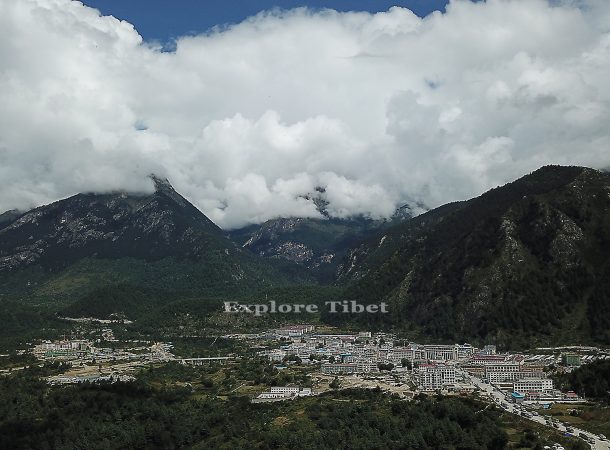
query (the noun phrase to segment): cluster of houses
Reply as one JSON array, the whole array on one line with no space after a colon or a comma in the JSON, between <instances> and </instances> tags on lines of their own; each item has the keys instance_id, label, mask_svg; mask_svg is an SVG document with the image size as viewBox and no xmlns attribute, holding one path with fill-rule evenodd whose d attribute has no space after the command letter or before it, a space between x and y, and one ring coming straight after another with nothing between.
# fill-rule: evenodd
<instances>
[{"instance_id":1,"label":"cluster of houses","mask_svg":"<svg viewBox=\"0 0 610 450\"><path fill-rule=\"evenodd\" d=\"M543 365L524 361L524 355L498 354L481 355L476 354L461 367L471 375L478 377L496 386L503 391L521 393L527 400L554 395L553 382L547 376Z\"/></svg>"},{"instance_id":2,"label":"cluster of houses","mask_svg":"<svg viewBox=\"0 0 610 450\"><path fill-rule=\"evenodd\" d=\"M40 344L35 346L33 350L34 355L41 359L58 358L75 359L81 357L85 357L92 353L93 347L89 341L83 340L77 340L64 339L56 341L44 341Z\"/></svg>"},{"instance_id":3,"label":"cluster of houses","mask_svg":"<svg viewBox=\"0 0 610 450\"><path fill-rule=\"evenodd\" d=\"M503 391L519 393L525 400L557 399L561 394L554 389L552 380L548 378L544 367L557 361L552 357L516 354L498 354L494 345L488 345L480 349L469 344L425 345L414 343L396 345L392 334L363 332L350 334L328 334L316 333L313 325L295 325L274 331L275 336L283 338L284 345L277 349L263 350L258 353L276 362L296 359L305 364L320 363L321 373L332 375L367 374L396 368L407 371L421 391L457 388L465 374L477 377L496 386ZM563 354L561 362L568 367L580 365L579 355Z\"/></svg>"},{"instance_id":4,"label":"cluster of houses","mask_svg":"<svg viewBox=\"0 0 610 450\"><path fill-rule=\"evenodd\" d=\"M44 341L37 345L32 349L32 353L40 360L57 360L66 361L85 360L97 363L123 361L133 361L162 362L175 359L171 351L173 345L165 343L154 343L150 346L146 345L141 345L127 349L120 349L95 346L94 342L86 340L65 338L55 341Z\"/></svg>"}]
</instances>

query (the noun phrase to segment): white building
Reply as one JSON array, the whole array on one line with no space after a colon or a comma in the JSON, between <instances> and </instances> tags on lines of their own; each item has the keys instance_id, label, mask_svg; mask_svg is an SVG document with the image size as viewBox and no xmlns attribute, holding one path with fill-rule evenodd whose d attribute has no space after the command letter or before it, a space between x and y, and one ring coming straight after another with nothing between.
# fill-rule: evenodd
<instances>
[{"instance_id":1,"label":"white building","mask_svg":"<svg viewBox=\"0 0 610 450\"><path fill-rule=\"evenodd\" d=\"M450 366L431 364L426 364L418 367L416 371L416 379L418 384L422 390L433 390L454 385L456 381L456 375L455 368Z\"/></svg>"},{"instance_id":2,"label":"white building","mask_svg":"<svg viewBox=\"0 0 610 450\"><path fill-rule=\"evenodd\" d=\"M344 363L346 364L340 363L336 364L328 363L324 363L321 367L322 373L329 374L351 374L357 372L357 365L352 363Z\"/></svg>"},{"instance_id":3,"label":"white building","mask_svg":"<svg viewBox=\"0 0 610 450\"><path fill-rule=\"evenodd\" d=\"M485 365L485 379L491 383L497 384L504 383L512 383L519 380L530 379L542 379L546 377L541 367L535 366L525 366L518 362L506 362L504 363Z\"/></svg>"},{"instance_id":4,"label":"white building","mask_svg":"<svg viewBox=\"0 0 610 450\"><path fill-rule=\"evenodd\" d=\"M472 345L465 343L466 344L443 345L424 345L425 353L425 358L429 360L440 360L444 361L465 359L473 355L476 349Z\"/></svg>"},{"instance_id":5,"label":"white building","mask_svg":"<svg viewBox=\"0 0 610 450\"><path fill-rule=\"evenodd\" d=\"M513 386L513 391L524 394L531 393L529 392L544 393L549 392L553 390L553 383L551 379L541 378L537 379L531 378L530 379L526 378L515 382Z\"/></svg>"},{"instance_id":6,"label":"white building","mask_svg":"<svg viewBox=\"0 0 610 450\"><path fill-rule=\"evenodd\" d=\"M309 396L313 395L313 391L309 388L305 388L286 386L271 386L270 391L261 393L257 398L262 399L281 399L299 397L305 396Z\"/></svg>"},{"instance_id":7,"label":"white building","mask_svg":"<svg viewBox=\"0 0 610 450\"><path fill-rule=\"evenodd\" d=\"M361 358L356 361L356 372L361 373L365 373L376 372L378 371L378 367L376 361L369 359L365 358Z\"/></svg>"},{"instance_id":8,"label":"white building","mask_svg":"<svg viewBox=\"0 0 610 450\"><path fill-rule=\"evenodd\" d=\"M299 337L309 333L313 332L315 328L313 325L290 325L279 329L275 331L278 335L292 337Z\"/></svg>"},{"instance_id":9,"label":"white building","mask_svg":"<svg viewBox=\"0 0 610 450\"><path fill-rule=\"evenodd\" d=\"M520 379L522 377L520 373L521 369L521 364L517 362L502 362L500 363L487 364L484 368L484 373L485 379L491 383L510 382Z\"/></svg>"},{"instance_id":10,"label":"white building","mask_svg":"<svg viewBox=\"0 0 610 450\"><path fill-rule=\"evenodd\" d=\"M261 356L265 356L271 361L279 362L283 360L287 355L287 351L276 349L272 349L274 350L266 350L259 353Z\"/></svg>"}]
</instances>

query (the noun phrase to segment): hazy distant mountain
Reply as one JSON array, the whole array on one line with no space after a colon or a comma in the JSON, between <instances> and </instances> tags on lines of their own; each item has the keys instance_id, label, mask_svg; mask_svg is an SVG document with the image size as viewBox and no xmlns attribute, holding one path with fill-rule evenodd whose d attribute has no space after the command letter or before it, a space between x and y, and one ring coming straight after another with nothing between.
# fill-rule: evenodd
<instances>
[{"instance_id":1,"label":"hazy distant mountain","mask_svg":"<svg viewBox=\"0 0 610 450\"><path fill-rule=\"evenodd\" d=\"M369 302L384 300L391 302L393 314L386 320L401 327L410 327L430 335L447 339L481 336L505 344L532 336L552 336L565 341L581 339L610 342L610 194L610 174L586 168L548 166L518 180L468 201L441 207L371 239L350 252L342 266L341 279L353 283L346 296Z\"/></svg>"},{"instance_id":2,"label":"hazy distant mountain","mask_svg":"<svg viewBox=\"0 0 610 450\"><path fill-rule=\"evenodd\" d=\"M316 205L324 218L281 218L270 220L260 225L252 225L227 233L236 244L262 257L284 259L305 266L321 280L328 282L334 281L338 265L345 256L347 251L369 236L411 218L413 214L412 208L408 205L400 207L390 219L377 220L366 217L337 218L329 217L321 200Z\"/></svg>"},{"instance_id":3,"label":"hazy distant mountain","mask_svg":"<svg viewBox=\"0 0 610 450\"><path fill-rule=\"evenodd\" d=\"M18 218L21 214L18 210L10 210L0 214L0 228L4 227L11 223Z\"/></svg>"}]
</instances>

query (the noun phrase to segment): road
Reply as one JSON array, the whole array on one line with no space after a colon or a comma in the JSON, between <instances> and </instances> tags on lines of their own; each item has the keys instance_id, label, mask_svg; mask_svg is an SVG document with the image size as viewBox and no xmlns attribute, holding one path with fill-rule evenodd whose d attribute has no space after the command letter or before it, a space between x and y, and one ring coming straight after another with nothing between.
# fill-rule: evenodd
<instances>
[{"instance_id":1,"label":"road","mask_svg":"<svg viewBox=\"0 0 610 450\"><path fill-rule=\"evenodd\" d=\"M557 423L557 427L548 424L546 419L542 416L538 415L534 415L530 418L522 417L521 412L526 410L519 405L506 402L505 397L505 393L491 385L475 377L465 374L466 377L469 378L474 385L481 389L482 392L490 395L498 405L506 404L508 408L503 408L509 412L520 416L523 418L530 420L547 427L552 428L564 433L567 433L566 427L562 423ZM594 439L596 444L590 444L592 449L599 450L610 450L610 442L607 440L601 441L598 436L585 430L582 430L572 426L569 426L575 430L571 434L577 437L579 437L581 433L587 436L588 439Z\"/></svg>"}]
</instances>

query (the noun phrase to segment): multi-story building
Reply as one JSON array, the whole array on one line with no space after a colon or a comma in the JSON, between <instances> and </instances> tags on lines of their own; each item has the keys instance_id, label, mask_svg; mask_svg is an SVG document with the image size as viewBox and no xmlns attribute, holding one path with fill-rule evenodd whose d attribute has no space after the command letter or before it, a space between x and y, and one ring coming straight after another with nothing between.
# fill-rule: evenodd
<instances>
[{"instance_id":1,"label":"multi-story building","mask_svg":"<svg viewBox=\"0 0 610 450\"><path fill-rule=\"evenodd\" d=\"M326 374L352 374L357 372L357 365L353 363L324 363L321 367L322 372Z\"/></svg>"},{"instance_id":2,"label":"multi-story building","mask_svg":"<svg viewBox=\"0 0 610 450\"><path fill-rule=\"evenodd\" d=\"M546 377L542 367L525 365L518 362L506 362L499 364L492 364L484 366L484 378L491 383L511 383L519 380L528 379L541 379Z\"/></svg>"},{"instance_id":3,"label":"multi-story building","mask_svg":"<svg viewBox=\"0 0 610 450\"><path fill-rule=\"evenodd\" d=\"M277 335L292 337L299 337L309 333L313 332L315 328L313 325L289 325L276 330Z\"/></svg>"},{"instance_id":4,"label":"multi-story building","mask_svg":"<svg viewBox=\"0 0 610 450\"><path fill-rule=\"evenodd\" d=\"M466 344L443 345L424 345L425 353L425 358L429 360L441 360L445 361L454 360L462 360L467 358L474 354L475 349L472 345L465 343Z\"/></svg>"},{"instance_id":5,"label":"multi-story building","mask_svg":"<svg viewBox=\"0 0 610 450\"><path fill-rule=\"evenodd\" d=\"M396 365L400 365L401 361L405 359L412 361L414 360L414 353L412 348L406 347L393 347L392 351L389 353L388 358L392 363Z\"/></svg>"},{"instance_id":6,"label":"multi-story building","mask_svg":"<svg viewBox=\"0 0 610 450\"><path fill-rule=\"evenodd\" d=\"M416 372L416 379L418 384L422 390L430 390L441 389L444 387L449 387L455 384L456 378L455 368L451 366L432 364L424 364L417 367Z\"/></svg>"},{"instance_id":7,"label":"multi-story building","mask_svg":"<svg viewBox=\"0 0 610 450\"><path fill-rule=\"evenodd\" d=\"M225 364L235 359L236 358L230 357L202 357L198 358L186 358L179 360L183 365L200 366L218 364Z\"/></svg>"},{"instance_id":8,"label":"multi-story building","mask_svg":"<svg viewBox=\"0 0 610 450\"><path fill-rule=\"evenodd\" d=\"M484 366L484 378L491 383L506 382L511 382L521 378L521 364L516 362L501 362L503 363L489 364Z\"/></svg>"},{"instance_id":9,"label":"multi-story building","mask_svg":"<svg viewBox=\"0 0 610 450\"><path fill-rule=\"evenodd\" d=\"M84 340L75 340L66 339L52 342L46 340L34 348L34 353L39 356L47 358L73 358L85 356L93 351L93 348L89 342Z\"/></svg>"},{"instance_id":10,"label":"multi-story building","mask_svg":"<svg viewBox=\"0 0 610 450\"><path fill-rule=\"evenodd\" d=\"M266 350L259 353L262 357L263 356L267 357L270 361L274 361L277 362L281 361L287 356L287 352L283 350L275 349L271 349L273 350Z\"/></svg>"},{"instance_id":11,"label":"multi-story building","mask_svg":"<svg viewBox=\"0 0 610 450\"><path fill-rule=\"evenodd\" d=\"M280 399L296 397L309 396L313 395L311 388L305 388L284 386L272 386L268 392L261 393L257 398L262 399Z\"/></svg>"},{"instance_id":12,"label":"multi-story building","mask_svg":"<svg viewBox=\"0 0 610 450\"><path fill-rule=\"evenodd\" d=\"M545 393L549 392L553 390L553 383L551 379L545 378L526 378L515 382L513 386L513 391L527 395L529 393Z\"/></svg>"},{"instance_id":13,"label":"multi-story building","mask_svg":"<svg viewBox=\"0 0 610 450\"><path fill-rule=\"evenodd\" d=\"M377 372L378 368L377 362L373 360L365 358L360 358L356 360L356 372L360 373L364 373Z\"/></svg>"}]
</instances>

